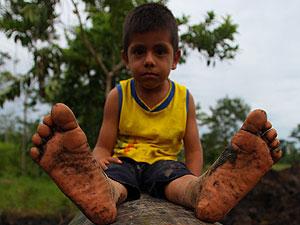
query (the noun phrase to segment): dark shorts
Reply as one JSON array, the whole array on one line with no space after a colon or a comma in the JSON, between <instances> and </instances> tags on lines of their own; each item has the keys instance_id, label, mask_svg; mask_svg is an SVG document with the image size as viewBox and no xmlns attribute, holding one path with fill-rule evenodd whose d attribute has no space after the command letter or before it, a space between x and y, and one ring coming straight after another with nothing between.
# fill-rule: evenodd
<instances>
[{"instance_id":1,"label":"dark shorts","mask_svg":"<svg viewBox=\"0 0 300 225\"><path fill-rule=\"evenodd\" d=\"M110 164L105 172L108 177L122 184L126 187L128 192L128 196L127 200L134 200L140 197L141 192L145 192L150 194L152 196L161 198L165 198L164 190L166 185L177 178L185 175L192 174L187 168L184 163L171 160L164 160L158 161L152 164L145 163L141 162L137 162L129 158L123 157L119 159L124 163L120 164Z\"/></svg>"}]
</instances>

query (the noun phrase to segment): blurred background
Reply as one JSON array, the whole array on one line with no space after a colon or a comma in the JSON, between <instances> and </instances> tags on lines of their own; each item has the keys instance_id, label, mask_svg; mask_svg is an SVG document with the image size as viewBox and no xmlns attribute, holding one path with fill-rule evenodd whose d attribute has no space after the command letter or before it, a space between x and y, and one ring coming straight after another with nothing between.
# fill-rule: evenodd
<instances>
[{"instance_id":1,"label":"blurred background","mask_svg":"<svg viewBox=\"0 0 300 225\"><path fill-rule=\"evenodd\" d=\"M28 157L28 150L31 146L30 139L43 115L48 113L55 102L65 102L74 112L80 125L87 135L91 148L93 148L101 125L103 108L106 95L120 80L129 78L130 74L123 65L120 55L122 47L122 23L129 10L140 4L154 1L140 0L47 0L0 0L0 202L0 224L7 224L9 219L21 217L25 220L14 224L27 224L27 218L40 218L38 224L66 224L76 211L72 203L64 197L43 171ZM231 137L239 128L248 113L255 108L264 108L278 132L284 154L283 159L273 168L276 173L293 171L292 186L297 187L300 179L295 170L300 161L300 119L299 115L300 95L300 62L298 52L300 48L300 30L296 28L300 20L300 2L295 0L287 1L252 1L248 2L233 0L222 1L194 0L170 0L160 2L168 6L178 20L182 60L177 69L171 72L170 79L186 85L192 94L197 105L197 114L206 167L212 163L229 142ZM261 219L252 209L252 219L250 224L277 224L268 219ZM289 191L291 199L299 198L299 191ZM291 207L294 213L300 215L299 203ZM223 224L234 224L233 215ZM300 221L294 218L292 224ZM179 160L184 160L182 153Z\"/></svg>"}]
</instances>

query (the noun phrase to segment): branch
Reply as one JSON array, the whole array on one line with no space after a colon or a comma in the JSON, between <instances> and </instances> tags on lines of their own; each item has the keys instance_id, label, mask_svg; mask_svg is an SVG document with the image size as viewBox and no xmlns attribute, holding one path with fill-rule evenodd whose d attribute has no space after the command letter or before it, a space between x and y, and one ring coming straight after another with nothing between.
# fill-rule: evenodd
<instances>
[{"instance_id":1,"label":"branch","mask_svg":"<svg viewBox=\"0 0 300 225\"><path fill-rule=\"evenodd\" d=\"M123 62L122 61L120 62L116 65L113 67L112 72L112 76L115 76L117 72L123 68L124 66Z\"/></svg>"},{"instance_id":2,"label":"branch","mask_svg":"<svg viewBox=\"0 0 300 225\"><path fill-rule=\"evenodd\" d=\"M95 57L96 62L104 72L106 76L109 76L109 71L105 65L103 61L102 56L98 53L97 55L97 53L89 40L86 35L85 31L84 31L82 22L81 17L78 10L77 3L76 4L74 0L71 0L72 3L75 9L74 12L75 13L77 17L79 22L80 32L83 42L92 55Z\"/></svg>"}]
</instances>

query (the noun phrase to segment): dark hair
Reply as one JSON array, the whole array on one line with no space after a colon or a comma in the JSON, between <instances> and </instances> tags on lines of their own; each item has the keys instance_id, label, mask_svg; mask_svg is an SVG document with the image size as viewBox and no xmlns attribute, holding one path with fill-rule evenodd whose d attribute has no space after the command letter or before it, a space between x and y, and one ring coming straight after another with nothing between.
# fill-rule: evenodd
<instances>
[{"instance_id":1,"label":"dark hair","mask_svg":"<svg viewBox=\"0 0 300 225\"><path fill-rule=\"evenodd\" d=\"M165 6L161 4L157 3L147 3L139 6L135 8L129 13L125 19L123 29L123 49L126 55L132 36L137 33L145 33L151 31L165 30L169 30L171 38L171 43L175 53L178 49L178 29L176 21L171 11Z\"/></svg>"}]
</instances>

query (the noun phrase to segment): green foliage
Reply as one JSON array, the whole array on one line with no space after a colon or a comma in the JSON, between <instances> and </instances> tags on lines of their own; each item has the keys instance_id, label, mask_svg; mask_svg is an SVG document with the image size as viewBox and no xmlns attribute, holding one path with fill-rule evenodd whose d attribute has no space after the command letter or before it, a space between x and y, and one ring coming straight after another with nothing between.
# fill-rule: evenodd
<instances>
[{"instance_id":1,"label":"green foliage","mask_svg":"<svg viewBox=\"0 0 300 225\"><path fill-rule=\"evenodd\" d=\"M224 149L229 143L231 138L238 130L244 121L247 115L250 111L250 106L243 101L243 100L239 98L235 98L231 99L227 97L218 100L216 106L210 108L210 115L202 111L199 105L197 107L197 116L201 126L204 126L203 130L206 131L201 135L201 140L204 152L205 165L208 165L213 163ZM283 151L283 156L280 162L283 168L284 165L300 164L300 124L294 130L293 128L290 137L295 140L280 140L280 147ZM280 169L280 166L277 167Z\"/></svg>"},{"instance_id":2,"label":"green foliage","mask_svg":"<svg viewBox=\"0 0 300 225\"><path fill-rule=\"evenodd\" d=\"M38 177L44 177L45 175L39 167L32 160L29 156L27 153L25 160L26 160L26 171L22 171L21 168L21 159L20 155L23 150L27 151L29 149L22 149L20 148L20 144L16 144L11 142L0 142L0 176L5 176L5 174L10 174L14 176L19 176L24 172L29 176L33 178ZM30 146L29 144L26 146Z\"/></svg>"},{"instance_id":3,"label":"green foliage","mask_svg":"<svg viewBox=\"0 0 300 225\"><path fill-rule=\"evenodd\" d=\"M50 216L54 216L70 213L74 214L76 208L70 200L64 196L54 183L50 179L31 159L27 154L26 158L27 162L26 170L27 168L27 176L21 176L20 159L20 146L12 143L6 143L0 142L0 205L1 213L10 214L14 215L16 213L23 215Z\"/></svg>"},{"instance_id":4,"label":"green foliage","mask_svg":"<svg viewBox=\"0 0 300 225\"><path fill-rule=\"evenodd\" d=\"M279 163L274 164L272 167L272 169L276 170L274 171L279 171L284 170L291 167L291 164L287 163L282 163L280 160Z\"/></svg>"},{"instance_id":5,"label":"green foliage","mask_svg":"<svg viewBox=\"0 0 300 225\"><path fill-rule=\"evenodd\" d=\"M19 77L16 77L9 72L7 71L0 73L0 107L2 107L5 101L12 100L17 96L20 96L21 88L21 82Z\"/></svg>"},{"instance_id":6,"label":"green foliage","mask_svg":"<svg viewBox=\"0 0 300 225\"><path fill-rule=\"evenodd\" d=\"M232 136L239 128L242 124L250 110L250 106L246 104L243 100L239 98L235 98L231 99L228 96L217 101L216 106L210 108L210 114L198 111L198 118L200 122L200 125L206 127L203 129L208 131L203 133L201 139L203 147L205 163L209 164L213 163L220 154L229 143Z\"/></svg>"},{"instance_id":7,"label":"green foliage","mask_svg":"<svg viewBox=\"0 0 300 225\"><path fill-rule=\"evenodd\" d=\"M57 75L61 73L61 60L62 56L61 49L58 45L54 44L52 44L47 47L44 47L40 49L36 49L33 53L34 57L34 61L35 63L29 73L32 77L36 78L38 86L36 93L37 94L39 94L34 98L46 101L47 101L46 86L47 86L49 82L47 81L50 79L55 79L55 75ZM32 81L33 79L29 80Z\"/></svg>"},{"instance_id":8,"label":"green foliage","mask_svg":"<svg viewBox=\"0 0 300 225\"><path fill-rule=\"evenodd\" d=\"M234 36L237 32L237 25L233 24L230 16L224 17L222 23L217 20L214 12L210 11L207 14L204 22L188 27L188 32L181 35L181 39L183 44L183 47L187 46L198 51L205 57L208 67L212 62L215 66L216 60L233 59L238 49L238 45L234 43ZM183 17L182 23L184 24L188 21L187 17Z\"/></svg>"},{"instance_id":9,"label":"green foliage","mask_svg":"<svg viewBox=\"0 0 300 225\"><path fill-rule=\"evenodd\" d=\"M20 41L22 45L31 48L35 48L35 42L38 40L44 41L48 39L53 36L54 32L54 28L53 23L56 17L55 13L54 8L58 0L34 0L32 1L18 0L5 1L7 2L1 7L0 16L0 30L3 30L9 38L12 37L14 38L15 42Z\"/></svg>"},{"instance_id":10,"label":"green foliage","mask_svg":"<svg viewBox=\"0 0 300 225\"><path fill-rule=\"evenodd\" d=\"M36 128L39 122L40 121L25 121L13 113L9 112L7 113L1 113L0 116L0 175L8 173L18 176L16 175L26 174L32 177L39 177L43 174L40 169L32 160L27 153L29 149L32 145L31 142L31 138L32 134L36 132ZM26 135L24 135L24 129L26 129Z\"/></svg>"},{"instance_id":11,"label":"green foliage","mask_svg":"<svg viewBox=\"0 0 300 225\"><path fill-rule=\"evenodd\" d=\"M290 137L297 140L300 145L300 124L298 124L297 127L292 130Z\"/></svg>"},{"instance_id":12,"label":"green foliage","mask_svg":"<svg viewBox=\"0 0 300 225\"><path fill-rule=\"evenodd\" d=\"M34 215L51 216L55 216L59 215L64 212L67 213L74 213L76 209L70 200L66 198L51 180L47 178L43 178L35 179L28 177L17 177L11 174L7 174L4 176L0 176L0 193L2 193L0 196L0 206L1 212L14 215L16 213L23 215Z\"/></svg>"},{"instance_id":13,"label":"green foliage","mask_svg":"<svg viewBox=\"0 0 300 225\"><path fill-rule=\"evenodd\" d=\"M283 151L283 157L280 162L291 164L300 164L300 124L298 124L291 132L290 136L291 140L280 140L280 146Z\"/></svg>"},{"instance_id":14,"label":"green foliage","mask_svg":"<svg viewBox=\"0 0 300 225\"><path fill-rule=\"evenodd\" d=\"M5 64L5 60L10 59L11 59L11 56L6 52L2 52L0 49L0 67L4 65Z\"/></svg>"},{"instance_id":15,"label":"green foliage","mask_svg":"<svg viewBox=\"0 0 300 225\"><path fill-rule=\"evenodd\" d=\"M11 143L6 143L0 142L0 176L2 176L6 174L8 172L15 175L20 173L20 166L19 168L20 162L20 157L18 157L20 154L19 146Z\"/></svg>"},{"instance_id":16,"label":"green foliage","mask_svg":"<svg viewBox=\"0 0 300 225\"><path fill-rule=\"evenodd\" d=\"M0 144L1 142L10 143L17 142L21 139L21 135L19 131L17 129L17 124L15 120L15 115L12 113L11 112L4 114L0 114Z\"/></svg>"}]
</instances>

